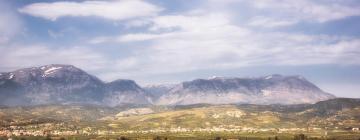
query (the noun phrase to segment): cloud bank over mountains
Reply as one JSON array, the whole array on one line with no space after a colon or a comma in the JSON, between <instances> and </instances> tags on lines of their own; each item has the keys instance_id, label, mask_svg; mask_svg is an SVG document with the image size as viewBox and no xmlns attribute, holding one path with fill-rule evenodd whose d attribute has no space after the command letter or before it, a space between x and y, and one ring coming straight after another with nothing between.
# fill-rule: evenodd
<instances>
[{"instance_id":1,"label":"cloud bank over mountains","mask_svg":"<svg viewBox=\"0 0 360 140\"><path fill-rule=\"evenodd\" d=\"M26 24L34 24L34 20L45 25L47 38L58 40L53 42L43 41L33 41L21 43L9 42L0 49L0 71L8 71L23 67L36 66L54 63L72 64L98 75L103 79L111 81L115 77L139 78L144 81L150 81L152 75L173 74L184 73L202 70L221 70L270 65L275 66L306 66L333 65L360 66L360 38L356 35L349 35L340 29L344 24L336 25L338 34L329 34L325 32L317 31L311 32L310 26L315 28L339 22L358 22L360 11L360 4L353 0L338 1L310 0L297 1L285 0L226 0L222 1L210 0L200 0L192 3L187 1L165 2L154 0L115 0L113 1L79 1L71 2L67 1L28 3L15 5L12 10L17 12L17 17L26 17ZM74 41L62 46L62 36L72 36L77 34L81 36L74 36ZM34 34L41 38L44 34L32 31L25 31L25 39ZM16 36L0 34L0 42L4 42L11 37L16 40ZM0 31L5 32L1 25L11 25L8 20L0 20ZM85 30L74 25L87 22ZM63 34L55 39L53 29ZM89 33L88 30L99 30L98 34ZM62 32L66 28L76 28L68 32ZM108 27L106 31L101 32L104 26ZM13 23L19 23L16 19Z\"/></svg>"}]
</instances>

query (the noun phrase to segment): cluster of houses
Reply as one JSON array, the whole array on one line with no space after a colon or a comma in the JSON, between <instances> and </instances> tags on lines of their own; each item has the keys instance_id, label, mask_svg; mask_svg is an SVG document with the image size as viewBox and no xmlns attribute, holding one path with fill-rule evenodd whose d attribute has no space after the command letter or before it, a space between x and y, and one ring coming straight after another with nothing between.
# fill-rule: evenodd
<instances>
[{"instance_id":1,"label":"cluster of houses","mask_svg":"<svg viewBox=\"0 0 360 140\"><path fill-rule=\"evenodd\" d=\"M320 131L323 129L321 128L310 128L312 129L306 128L254 128L250 127L230 126L222 126L203 128L198 128L192 129L179 127L167 129L163 128L148 130L121 130L117 131L109 130L97 130L93 128L89 127L84 128L80 129L68 130L59 130L54 127L50 127L46 124L45 127L33 129L33 127L27 128L16 126L10 126L6 128L0 128L0 136L10 137L13 136L20 136L24 135L29 136L42 136L53 135L57 136L76 135L104 135L125 134L140 133L144 134L151 133L175 133L198 132L214 133L219 132L246 132L250 133L269 132L285 133L292 132ZM359 128L352 128L351 131L360 132Z\"/></svg>"}]
</instances>

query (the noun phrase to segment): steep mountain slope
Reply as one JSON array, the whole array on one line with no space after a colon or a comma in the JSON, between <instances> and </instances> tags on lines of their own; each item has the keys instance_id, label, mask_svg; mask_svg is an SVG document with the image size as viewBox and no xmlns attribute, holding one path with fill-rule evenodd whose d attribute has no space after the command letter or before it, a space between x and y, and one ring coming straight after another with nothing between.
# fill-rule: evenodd
<instances>
[{"instance_id":1,"label":"steep mountain slope","mask_svg":"<svg viewBox=\"0 0 360 140\"><path fill-rule=\"evenodd\" d=\"M139 86L132 80L116 80L110 83L106 83L76 67L69 65L62 65L54 64L39 67L27 68L0 74L0 105L25 105L50 104L62 104L77 103L94 104L114 106L126 104L146 104L169 105L183 105L204 103L211 104L247 103L256 104L290 104L313 103L324 100L334 98L334 96L324 92L316 86L302 77L298 76L290 76L272 75L264 77L252 78L225 78L217 77L209 79L198 79L173 85L166 85L148 86L143 88Z\"/></svg>"},{"instance_id":2,"label":"steep mountain slope","mask_svg":"<svg viewBox=\"0 0 360 140\"><path fill-rule=\"evenodd\" d=\"M123 103L148 103L148 101L142 99L142 98L146 97L139 87L133 81L132 83L115 81L110 83L105 83L93 76L88 74L80 69L70 65L64 65L52 64L54 65L49 65L38 67L29 68L17 70L13 72L1 73L0 78L0 102L4 105L30 105L56 103L76 103L99 104L117 105ZM128 100L124 97L120 98L117 97L129 95L132 100ZM112 102L108 102L109 98L113 99ZM135 99L140 97L141 99ZM117 98L118 100L114 103Z\"/></svg>"},{"instance_id":3,"label":"steep mountain slope","mask_svg":"<svg viewBox=\"0 0 360 140\"><path fill-rule=\"evenodd\" d=\"M111 82L106 85L106 95L108 95L104 98L104 102L105 102L109 105L113 106L121 104L148 104L152 102L150 96L139 86L133 81L131 80L117 80L112 82Z\"/></svg>"},{"instance_id":4,"label":"steep mountain slope","mask_svg":"<svg viewBox=\"0 0 360 140\"><path fill-rule=\"evenodd\" d=\"M175 84L161 84L157 85L148 85L143 87L144 90L149 94L150 94L150 95L154 101L155 101L162 96L170 92L170 90L176 86Z\"/></svg>"},{"instance_id":5,"label":"steep mountain slope","mask_svg":"<svg viewBox=\"0 0 360 140\"><path fill-rule=\"evenodd\" d=\"M184 82L171 89L169 93L162 96L155 103L164 105L175 104L191 104L204 103L217 104L240 103L267 104L289 104L312 103L323 100L334 98L335 96L324 92L313 84L308 81L304 78L299 76L291 76L271 75L271 76L256 78L223 78L219 77L208 79L199 79L187 82Z\"/></svg>"}]
</instances>

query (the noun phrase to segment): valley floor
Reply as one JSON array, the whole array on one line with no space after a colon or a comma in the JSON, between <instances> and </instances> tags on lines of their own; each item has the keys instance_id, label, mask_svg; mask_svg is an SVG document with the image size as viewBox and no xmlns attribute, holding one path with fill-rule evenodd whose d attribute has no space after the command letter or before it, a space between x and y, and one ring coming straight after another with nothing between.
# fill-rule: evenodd
<instances>
[{"instance_id":1,"label":"valley floor","mask_svg":"<svg viewBox=\"0 0 360 140\"><path fill-rule=\"evenodd\" d=\"M317 132L309 133L270 133L266 132L256 133L245 133L223 132L203 132L199 133L191 132L185 132L187 133L181 132L183 133L152 133L144 134L140 133L126 134L119 134L97 135L82 135L60 136L50 136L52 135L44 136L16 136L10 137L14 140L36 140L40 139L47 140L53 139L54 140L86 140L90 139L99 140L187 140L191 139L196 140L360 140L360 133L352 132L330 132L326 135ZM9 139L6 137L0 137L0 140L4 140Z\"/></svg>"},{"instance_id":2,"label":"valley floor","mask_svg":"<svg viewBox=\"0 0 360 140\"><path fill-rule=\"evenodd\" d=\"M306 139L331 140L360 140L360 99L335 99L314 104L296 105L200 105L178 106L126 106L112 107L81 105L46 105L26 107L4 107L0 108L0 140L9 138L18 139L115 139L185 139L231 139L254 140L302 140Z\"/></svg>"}]
</instances>

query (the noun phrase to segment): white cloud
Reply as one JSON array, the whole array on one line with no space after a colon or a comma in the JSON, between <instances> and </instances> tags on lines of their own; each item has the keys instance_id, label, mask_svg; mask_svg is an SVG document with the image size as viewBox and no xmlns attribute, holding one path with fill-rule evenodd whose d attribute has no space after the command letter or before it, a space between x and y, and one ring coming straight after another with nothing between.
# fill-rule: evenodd
<instances>
[{"instance_id":1,"label":"white cloud","mask_svg":"<svg viewBox=\"0 0 360 140\"><path fill-rule=\"evenodd\" d=\"M231 14L236 15L240 20L246 24L257 27L273 28L289 26L299 23L303 22L318 23L322 23L330 21L339 20L349 17L354 16L360 16L360 5L356 1L350 0L283 0L226 0L222 1L212 0L208 0L206 4L209 5L207 11L227 12Z\"/></svg>"},{"instance_id":2,"label":"white cloud","mask_svg":"<svg viewBox=\"0 0 360 140\"><path fill-rule=\"evenodd\" d=\"M229 20L226 15L220 14L207 14L209 15L193 16L176 15L168 16L158 16L151 19L151 25L149 28L149 32L145 33L130 34L126 34L121 36L111 37L98 37L90 40L89 42L94 44L108 42L125 42L144 41L158 39L162 39L166 38L167 39L175 37L175 38L179 36L180 33L183 37L183 39L201 39L198 37L204 36L203 40L209 38L205 38L207 34L212 35L207 32L224 32L225 30L231 32L232 29L235 29L236 26L229 25ZM237 27L238 32L233 34L245 34L249 31L246 29ZM161 33L153 33L155 32L163 32Z\"/></svg>"},{"instance_id":3,"label":"white cloud","mask_svg":"<svg viewBox=\"0 0 360 140\"><path fill-rule=\"evenodd\" d=\"M147 34L141 33L143 34L129 34L122 36L118 37L115 41L122 42L126 42L139 41L143 41L156 39L161 38L172 35L170 33L160 34Z\"/></svg>"},{"instance_id":4,"label":"white cloud","mask_svg":"<svg viewBox=\"0 0 360 140\"><path fill-rule=\"evenodd\" d=\"M96 44L108 42L112 42L114 40L110 37L106 37L102 36L101 37L97 37L89 40L88 43L91 44Z\"/></svg>"},{"instance_id":5,"label":"white cloud","mask_svg":"<svg viewBox=\"0 0 360 140\"><path fill-rule=\"evenodd\" d=\"M258 32L239 26L233 24L227 16L219 14L207 14L203 15L193 15L189 16L179 15L155 17L152 21L152 25L147 33L127 34L111 38L113 40L120 39L120 42L127 42L152 41L144 43L144 49L136 50L135 54L129 57L129 61L118 61L119 66L127 66L127 73L134 75L144 75L155 74L176 73L204 69L229 69L249 66L268 65L306 65L329 64L359 64L360 54L360 40L353 38L323 35L310 35L293 33L273 32ZM166 29L165 33L158 32Z\"/></svg>"},{"instance_id":6,"label":"white cloud","mask_svg":"<svg viewBox=\"0 0 360 140\"><path fill-rule=\"evenodd\" d=\"M110 36L104 37L97 37L89 40L88 43L91 44L96 44L114 42L128 42L141 41L145 41L152 40L158 38L162 38L171 35L171 33L165 34L155 34L143 33L140 33L136 34L127 34L122 36L114 37L108 37Z\"/></svg>"},{"instance_id":7,"label":"white cloud","mask_svg":"<svg viewBox=\"0 0 360 140\"><path fill-rule=\"evenodd\" d=\"M254 0L252 1L246 1L252 4L255 8L263 10L267 10L267 16L271 16L279 18L285 18L289 19L295 18L299 20L321 22L328 22L326 21L336 20L352 16L360 16L360 7L353 6L353 7L347 5L343 5L344 1L335 1L329 2L325 1L325 2L310 0L302 0L298 1L290 0Z\"/></svg>"},{"instance_id":8,"label":"white cloud","mask_svg":"<svg viewBox=\"0 0 360 140\"><path fill-rule=\"evenodd\" d=\"M7 72L12 71L18 69L51 64L66 64L73 65L84 70L89 73L94 75L105 81L110 81L118 79L125 79L136 76L136 73L130 73L133 69L135 65L138 65L137 59L133 57L125 58L113 58L109 57L106 53L102 53L94 49L87 47L79 47L75 46L71 47L63 47L57 48L49 46L39 45L35 45L27 44L29 45L6 46L0 47L0 72Z\"/></svg>"},{"instance_id":9,"label":"white cloud","mask_svg":"<svg viewBox=\"0 0 360 140\"><path fill-rule=\"evenodd\" d=\"M0 66L1 71L8 71L17 69L21 68L37 66L51 64L70 64L91 71L95 71L100 69L104 67L110 63L104 56L100 54L93 50L82 47L63 48L53 49L48 48L50 47L31 45L33 46L20 46L0 47L0 62L3 66Z\"/></svg>"},{"instance_id":10,"label":"white cloud","mask_svg":"<svg viewBox=\"0 0 360 140\"><path fill-rule=\"evenodd\" d=\"M188 30L197 31L214 27L219 27L223 25L227 25L230 22L226 14L207 14L205 15L187 15L189 16L183 15L163 16L158 16L152 19L153 25L150 30L157 30L165 28L180 28L184 30Z\"/></svg>"},{"instance_id":11,"label":"white cloud","mask_svg":"<svg viewBox=\"0 0 360 140\"><path fill-rule=\"evenodd\" d=\"M281 27L293 25L297 23L297 21L295 20L282 20L276 19L260 16L256 17L255 17L251 19L250 20L248 24L248 25L252 26L261 27L272 28L277 27Z\"/></svg>"},{"instance_id":12,"label":"white cloud","mask_svg":"<svg viewBox=\"0 0 360 140\"><path fill-rule=\"evenodd\" d=\"M203 9L199 12L179 13L172 15L155 15L162 9L152 5L155 8L138 8L139 4L134 4L131 9L119 9L131 11L129 13L116 11L120 3L146 3L143 1L137 0L133 1L97 1L41 3L31 4L19 10L22 12L51 20L66 16L97 16L113 20L130 19L124 22L128 29L140 27L147 29L132 30L117 36L101 36L88 41L92 44L107 43L117 43L128 51L125 56L118 56L123 58L110 58L114 54L103 54L92 49L83 47L59 48L55 49L41 46L17 47L1 48L0 53L1 70L55 63L73 64L92 73L98 71L102 73L95 74L106 80L112 80L117 78L138 77L145 77L151 75L158 75L184 72L202 69L210 70L240 68L249 66L270 65L308 65L331 64L360 65L360 40L356 38L324 35L308 35L300 33L293 33L279 32L274 30L268 31L254 30L248 26L271 28L289 26L301 21L322 22L340 19L360 13L356 9L337 4L331 5L324 5L306 0L301 2L272 0L266 1L259 0L247 2L257 9L269 15L262 15L255 12L257 17L251 17L245 22L244 26L233 21L233 15L226 12L211 12L211 10ZM97 10L97 6L110 6L114 11ZM227 0L231 4L236 4L237 0ZM49 30L49 34L58 35ZM144 18L132 18L147 16Z\"/></svg>"},{"instance_id":13,"label":"white cloud","mask_svg":"<svg viewBox=\"0 0 360 140\"><path fill-rule=\"evenodd\" d=\"M22 13L28 14L33 16L40 17L50 20L56 20L61 17L70 16L74 17L81 16L94 16L101 17L106 19L115 20L123 20L140 17L154 16L163 9L154 5L141 0L117 0L115 1L95 1L73 2L64 2L42 3L36 3L28 5L18 10Z\"/></svg>"},{"instance_id":14,"label":"white cloud","mask_svg":"<svg viewBox=\"0 0 360 140\"><path fill-rule=\"evenodd\" d=\"M137 27L141 27L146 26L152 23L151 22L150 20L146 18L142 18L142 19L131 20L125 23L126 28L130 29L129 28Z\"/></svg>"}]
</instances>

